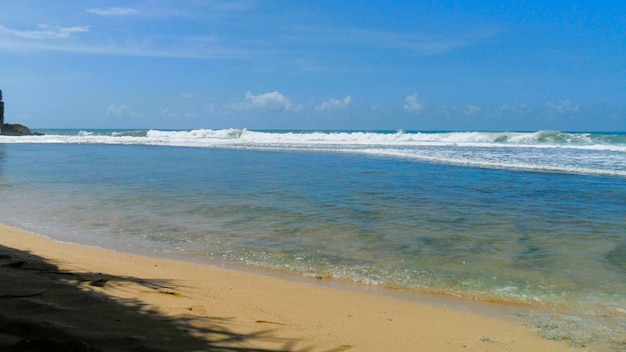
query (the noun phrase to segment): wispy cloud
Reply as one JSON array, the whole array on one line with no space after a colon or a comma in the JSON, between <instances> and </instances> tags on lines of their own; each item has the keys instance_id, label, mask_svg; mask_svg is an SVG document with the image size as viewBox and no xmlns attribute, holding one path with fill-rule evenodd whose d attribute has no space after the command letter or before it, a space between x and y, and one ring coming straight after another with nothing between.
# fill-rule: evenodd
<instances>
[{"instance_id":1,"label":"wispy cloud","mask_svg":"<svg viewBox=\"0 0 626 352\"><path fill-rule=\"evenodd\" d=\"M317 45L338 45L361 46L382 49L409 50L419 55L433 55L446 53L483 42L498 35L500 31L496 29L478 29L474 32L460 33L453 35L420 35L420 34L356 28L337 28L329 27L325 28L302 26L294 26L289 28L293 32L287 37L293 40L303 42L307 41Z\"/></svg>"},{"instance_id":2,"label":"wispy cloud","mask_svg":"<svg viewBox=\"0 0 626 352\"><path fill-rule=\"evenodd\" d=\"M432 55L445 53L488 40L499 33L495 30L477 30L471 33L458 33L454 35L425 35L417 33L375 29L325 26L276 25L258 28L258 22L240 20L259 7L253 0L200 2L192 6L133 7L88 7L84 13L107 17L138 16L164 22L162 26L154 26L155 30L148 32L137 30L132 33L133 25L113 31L106 27L94 27L92 35L82 37L77 34L91 31L90 26L68 26L64 27L43 25L34 30L21 30L0 26L0 47L18 50L38 50L113 55L211 59L241 59L260 62L264 65L288 60L287 64L298 67L305 61L307 69L328 70L327 65L311 58L310 51L320 52L338 47L348 56L361 54L360 50L407 51L416 55ZM81 39L68 44L58 43L35 44L24 39L46 39L76 37ZM186 17L190 24L181 28L166 22L174 17ZM2 35L7 35L16 40L9 40ZM207 18L220 20L207 22ZM208 22L216 22L207 27ZM287 67L283 64L278 67Z\"/></svg>"},{"instance_id":3,"label":"wispy cloud","mask_svg":"<svg viewBox=\"0 0 626 352\"><path fill-rule=\"evenodd\" d=\"M40 24L37 30L21 30L13 29L0 25L0 36L4 35L23 38L40 40L41 39L57 39L70 37L77 33L89 32L90 28L87 26L74 26L68 27L52 26L44 24Z\"/></svg>"},{"instance_id":4,"label":"wispy cloud","mask_svg":"<svg viewBox=\"0 0 626 352\"><path fill-rule=\"evenodd\" d=\"M91 37L78 36L80 33L92 32L89 26L59 26L39 25L36 30L19 30L0 25L0 48L21 51L35 51L62 52L97 55L135 56L154 57L209 59L238 59L247 58L252 55L246 50L221 46L216 41L215 37L210 35L189 37L183 36L163 38L141 38L141 40L133 40L126 38L118 40L110 40L106 42L94 42ZM61 40L69 38L75 38L70 42Z\"/></svg>"},{"instance_id":5,"label":"wispy cloud","mask_svg":"<svg viewBox=\"0 0 626 352\"><path fill-rule=\"evenodd\" d=\"M137 14L138 12L136 9L124 7L111 7L107 8L91 8L86 10L86 12L102 16L127 16Z\"/></svg>"}]
</instances>

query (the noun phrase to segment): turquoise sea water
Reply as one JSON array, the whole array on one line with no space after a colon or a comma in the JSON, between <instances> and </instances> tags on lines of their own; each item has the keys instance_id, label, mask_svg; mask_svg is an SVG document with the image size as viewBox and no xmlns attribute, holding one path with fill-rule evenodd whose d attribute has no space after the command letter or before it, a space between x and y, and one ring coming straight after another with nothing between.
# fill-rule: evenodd
<instances>
[{"instance_id":1,"label":"turquoise sea water","mask_svg":"<svg viewBox=\"0 0 626 352\"><path fill-rule=\"evenodd\" d=\"M306 276L332 278L417 292L434 292L474 299L528 304L536 310L521 317L549 338L570 340L574 345L590 345L618 351L626 346L626 134L540 132L468 132L464 133L254 131L236 130L154 131L96 131L50 130L42 137L0 137L0 220L57 239L157 255L172 255L273 269Z\"/></svg>"}]
</instances>

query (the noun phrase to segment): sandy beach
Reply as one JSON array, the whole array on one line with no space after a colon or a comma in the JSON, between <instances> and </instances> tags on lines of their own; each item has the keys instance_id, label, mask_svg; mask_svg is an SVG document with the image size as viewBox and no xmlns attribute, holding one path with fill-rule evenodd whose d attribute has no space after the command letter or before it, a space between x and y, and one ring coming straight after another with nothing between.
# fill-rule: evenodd
<instances>
[{"instance_id":1,"label":"sandy beach","mask_svg":"<svg viewBox=\"0 0 626 352\"><path fill-rule=\"evenodd\" d=\"M413 302L383 295L325 286L192 263L152 258L55 241L12 227L0 224L0 349L19 351L331 351L574 351L564 343L543 339L531 329L503 319L434 305Z\"/></svg>"}]
</instances>

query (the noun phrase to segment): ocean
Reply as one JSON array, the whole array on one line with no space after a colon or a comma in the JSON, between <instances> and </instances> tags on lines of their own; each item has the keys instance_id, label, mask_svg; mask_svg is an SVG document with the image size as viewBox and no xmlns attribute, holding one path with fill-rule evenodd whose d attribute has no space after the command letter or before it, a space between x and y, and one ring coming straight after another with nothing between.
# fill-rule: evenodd
<instances>
[{"instance_id":1,"label":"ocean","mask_svg":"<svg viewBox=\"0 0 626 352\"><path fill-rule=\"evenodd\" d=\"M45 136L0 137L0 221L60 240L156 256L168 256L196 261L264 269L300 276L332 280L411 293L443 294L476 301L509 303L521 307L515 318L539 330L545 337L608 350L626 350L626 133L591 133L550 131L518 132L319 131L259 131L235 129L207 130L41 130Z\"/></svg>"}]
</instances>

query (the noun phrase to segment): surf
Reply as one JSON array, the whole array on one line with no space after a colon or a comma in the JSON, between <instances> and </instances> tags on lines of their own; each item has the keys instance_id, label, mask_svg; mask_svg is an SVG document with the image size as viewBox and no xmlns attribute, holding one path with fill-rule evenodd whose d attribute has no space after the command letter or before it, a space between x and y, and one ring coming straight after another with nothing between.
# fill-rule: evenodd
<instances>
[{"instance_id":1,"label":"surf","mask_svg":"<svg viewBox=\"0 0 626 352\"><path fill-rule=\"evenodd\" d=\"M531 132L429 131L304 131L296 130L264 131L230 128L226 129L161 130L154 129L142 130L44 130L45 136L1 137L0 142L7 143L102 144L119 145L143 145L196 148L218 148L285 151L325 152L358 154L386 158L400 158L411 161L431 162L473 167L541 172L549 172L626 177L626 133L570 132L544 130Z\"/></svg>"}]
</instances>

